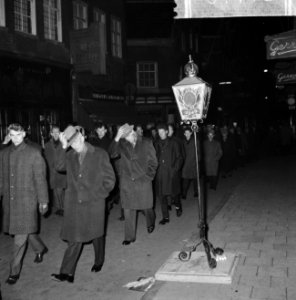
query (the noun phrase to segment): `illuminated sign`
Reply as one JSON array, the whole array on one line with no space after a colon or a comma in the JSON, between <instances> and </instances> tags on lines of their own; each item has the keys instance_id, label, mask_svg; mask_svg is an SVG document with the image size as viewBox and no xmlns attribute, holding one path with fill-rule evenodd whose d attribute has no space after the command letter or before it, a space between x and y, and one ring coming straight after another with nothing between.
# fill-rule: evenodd
<instances>
[{"instance_id":1,"label":"illuminated sign","mask_svg":"<svg viewBox=\"0 0 296 300\"><path fill-rule=\"evenodd\" d=\"M174 18L208 18L231 17L264 16L291 16L296 15L296 4L294 0L175 0L176 5L175 11L178 15Z\"/></svg>"},{"instance_id":2,"label":"illuminated sign","mask_svg":"<svg viewBox=\"0 0 296 300\"><path fill-rule=\"evenodd\" d=\"M296 57L296 31L294 30L295 31L290 31L279 34L278 35L270 36L265 37L267 54L267 59L278 59L283 58Z\"/></svg>"}]
</instances>

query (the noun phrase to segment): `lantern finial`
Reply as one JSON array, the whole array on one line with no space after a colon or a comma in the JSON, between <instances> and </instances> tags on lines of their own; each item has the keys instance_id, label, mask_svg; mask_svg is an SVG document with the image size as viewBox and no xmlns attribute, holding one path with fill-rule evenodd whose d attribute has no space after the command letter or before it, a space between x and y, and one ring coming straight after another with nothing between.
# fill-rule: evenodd
<instances>
[{"instance_id":1,"label":"lantern finial","mask_svg":"<svg viewBox=\"0 0 296 300\"><path fill-rule=\"evenodd\" d=\"M189 60L187 64L185 65L184 70L186 76L189 77L195 77L197 75L198 71L198 67L194 62L191 55L189 55Z\"/></svg>"}]
</instances>

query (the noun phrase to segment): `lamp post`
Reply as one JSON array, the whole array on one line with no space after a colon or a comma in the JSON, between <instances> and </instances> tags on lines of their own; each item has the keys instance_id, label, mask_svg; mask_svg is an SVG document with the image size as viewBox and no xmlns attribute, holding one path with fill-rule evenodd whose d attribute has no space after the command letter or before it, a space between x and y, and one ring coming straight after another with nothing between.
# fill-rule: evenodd
<instances>
[{"instance_id":1,"label":"lamp post","mask_svg":"<svg viewBox=\"0 0 296 300\"><path fill-rule=\"evenodd\" d=\"M206 215L204 207L204 201L202 201L200 190L199 167L198 163L197 138L197 133L199 129L198 122L202 123L204 118L206 118L209 106L212 88L209 84L197 76L198 71L198 67L193 61L190 54L189 56L189 62L185 65L184 70L186 77L172 87L182 122L192 126L191 127L194 135L195 155L195 162L196 166L198 195L199 213L199 219L200 239L198 243L190 249L189 253L182 251L178 254L181 261L186 261L190 260L191 254L201 244L203 244L206 254L208 262L210 268L214 268L217 266L216 255L222 255L224 251L220 248L214 248L212 244L207 239L207 232Z\"/></svg>"}]
</instances>

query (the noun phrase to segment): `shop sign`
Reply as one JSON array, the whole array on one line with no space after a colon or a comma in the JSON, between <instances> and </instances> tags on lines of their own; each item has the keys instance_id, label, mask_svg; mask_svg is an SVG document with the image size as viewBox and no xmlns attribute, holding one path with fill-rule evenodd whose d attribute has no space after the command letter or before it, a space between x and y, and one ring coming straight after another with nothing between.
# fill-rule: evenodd
<instances>
[{"instance_id":1,"label":"shop sign","mask_svg":"<svg viewBox=\"0 0 296 300\"><path fill-rule=\"evenodd\" d=\"M294 71L285 71L276 73L276 83L279 84L283 84L296 83L296 70Z\"/></svg>"},{"instance_id":2,"label":"shop sign","mask_svg":"<svg viewBox=\"0 0 296 300\"><path fill-rule=\"evenodd\" d=\"M104 30L103 26L99 23L93 23L90 27L86 29L74 30L70 33L70 43L71 55L76 72L82 72L89 71L96 75L101 74L106 74L106 60L104 40L102 37L104 36L103 30Z\"/></svg>"},{"instance_id":3,"label":"shop sign","mask_svg":"<svg viewBox=\"0 0 296 300\"><path fill-rule=\"evenodd\" d=\"M276 59L287 58L296 57L296 32L295 30L293 31L285 32L279 35L273 36L269 36L265 37L267 54L267 59Z\"/></svg>"},{"instance_id":4,"label":"shop sign","mask_svg":"<svg viewBox=\"0 0 296 300\"><path fill-rule=\"evenodd\" d=\"M266 16L291 16L296 15L296 6L295 1L291 0L175 0L176 5L175 11L178 15L174 18L208 18L243 17Z\"/></svg>"}]
</instances>

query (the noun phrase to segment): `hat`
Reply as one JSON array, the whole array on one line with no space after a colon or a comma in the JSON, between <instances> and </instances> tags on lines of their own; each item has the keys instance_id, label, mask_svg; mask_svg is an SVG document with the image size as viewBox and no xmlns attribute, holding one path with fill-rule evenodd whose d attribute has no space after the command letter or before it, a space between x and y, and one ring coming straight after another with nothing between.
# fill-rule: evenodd
<instances>
[{"instance_id":1,"label":"hat","mask_svg":"<svg viewBox=\"0 0 296 300\"><path fill-rule=\"evenodd\" d=\"M122 138L128 137L127 136L131 133L129 132L133 131L134 127L134 125L130 125L127 123L125 123L125 124L121 126L121 127L123 131Z\"/></svg>"},{"instance_id":2,"label":"hat","mask_svg":"<svg viewBox=\"0 0 296 300\"><path fill-rule=\"evenodd\" d=\"M69 125L64 131L64 135L68 143L67 144L68 147L72 144L79 133L82 133L80 134L84 135L84 129L80 126L75 126Z\"/></svg>"}]
</instances>

